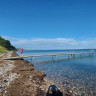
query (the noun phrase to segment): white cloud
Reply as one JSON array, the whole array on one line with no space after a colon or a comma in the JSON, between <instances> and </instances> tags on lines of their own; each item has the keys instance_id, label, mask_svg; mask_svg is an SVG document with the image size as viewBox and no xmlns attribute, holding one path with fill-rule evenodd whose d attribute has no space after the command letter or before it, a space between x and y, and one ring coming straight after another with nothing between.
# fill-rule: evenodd
<instances>
[{"instance_id":1,"label":"white cloud","mask_svg":"<svg viewBox=\"0 0 96 96\"><path fill-rule=\"evenodd\" d=\"M22 47L26 49L76 49L91 48L96 48L96 38L84 40L85 41L80 41L76 40L73 38L58 38L52 39L38 38L26 39L22 38L18 38L7 36L1 36L4 38L10 40L12 44L18 48L21 48Z\"/></svg>"},{"instance_id":2,"label":"white cloud","mask_svg":"<svg viewBox=\"0 0 96 96\"><path fill-rule=\"evenodd\" d=\"M7 40L18 40L19 38L12 37L4 35L1 35L1 37L5 38Z\"/></svg>"}]
</instances>

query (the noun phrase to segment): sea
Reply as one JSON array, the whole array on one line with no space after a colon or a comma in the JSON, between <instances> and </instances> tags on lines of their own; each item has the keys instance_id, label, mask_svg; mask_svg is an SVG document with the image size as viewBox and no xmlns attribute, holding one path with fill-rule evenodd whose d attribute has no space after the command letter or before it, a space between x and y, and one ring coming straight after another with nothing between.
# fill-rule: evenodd
<instances>
[{"instance_id":1,"label":"sea","mask_svg":"<svg viewBox=\"0 0 96 96\"><path fill-rule=\"evenodd\" d=\"M33 64L36 70L43 70L46 75L47 79L48 79L56 84L56 86L57 86L63 89L63 91L68 90L73 94L77 94L75 95L78 96L96 96L96 57L95 52L96 54L96 49L77 49L71 50L71 49L69 50L24 50L23 54L24 56L35 55L57 54L70 53L89 53L94 52L94 54L78 54L73 56L71 55L65 55L51 56L37 57L33 57L25 58L25 60L27 60ZM20 52L19 51L16 53L20 55Z\"/></svg>"}]
</instances>

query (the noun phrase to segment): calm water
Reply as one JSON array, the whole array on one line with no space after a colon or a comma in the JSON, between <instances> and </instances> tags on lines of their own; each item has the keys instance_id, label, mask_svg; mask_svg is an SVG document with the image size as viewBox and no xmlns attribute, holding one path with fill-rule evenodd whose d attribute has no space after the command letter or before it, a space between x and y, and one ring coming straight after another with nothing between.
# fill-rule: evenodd
<instances>
[{"instance_id":1,"label":"calm water","mask_svg":"<svg viewBox=\"0 0 96 96\"><path fill-rule=\"evenodd\" d=\"M96 96L96 55L76 55L75 57L69 56L55 56L51 57L53 56L43 57L33 57L32 62L34 64L35 68L39 70L43 70L46 74L48 79L49 79L57 84L58 87L59 85L62 89L66 90L67 89L76 94L79 96ZM69 53L90 52L90 50L32 50L28 50L24 51L24 53L25 56L29 55L33 55L48 54L56 54ZM32 60L29 58L27 58L28 61ZM18 52L17 52L18 54L20 53ZM95 51L96 53L96 50Z\"/></svg>"}]
</instances>

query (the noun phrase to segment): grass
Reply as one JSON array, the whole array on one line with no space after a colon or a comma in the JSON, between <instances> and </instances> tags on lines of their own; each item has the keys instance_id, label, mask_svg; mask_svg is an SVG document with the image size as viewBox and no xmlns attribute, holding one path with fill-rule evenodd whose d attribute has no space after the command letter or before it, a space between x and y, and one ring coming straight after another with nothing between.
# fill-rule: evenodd
<instances>
[{"instance_id":1,"label":"grass","mask_svg":"<svg viewBox=\"0 0 96 96\"><path fill-rule=\"evenodd\" d=\"M7 52L8 50L5 48L1 46L0 47L0 54L3 53Z\"/></svg>"}]
</instances>

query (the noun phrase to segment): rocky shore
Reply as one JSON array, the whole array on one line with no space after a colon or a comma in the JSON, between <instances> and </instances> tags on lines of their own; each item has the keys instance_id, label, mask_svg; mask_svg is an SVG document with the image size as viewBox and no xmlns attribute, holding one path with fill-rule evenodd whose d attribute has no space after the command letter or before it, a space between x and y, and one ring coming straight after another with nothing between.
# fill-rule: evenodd
<instances>
[{"instance_id":1,"label":"rocky shore","mask_svg":"<svg viewBox=\"0 0 96 96\"><path fill-rule=\"evenodd\" d=\"M48 90L48 89L50 85L54 85L54 83L46 79L46 74L42 71L35 70L34 66L28 61L21 59L23 60L0 60L0 96L48 96L46 95ZM1 54L0 53L0 58L14 57L19 56L14 52L7 52L9 53ZM77 96L75 95L71 95L69 91L67 90L63 92L63 96ZM61 91L63 90L59 88Z\"/></svg>"},{"instance_id":2,"label":"rocky shore","mask_svg":"<svg viewBox=\"0 0 96 96\"><path fill-rule=\"evenodd\" d=\"M46 91L47 93L48 88L52 83L53 85L53 83L47 80L46 77L45 73L44 72L35 70L33 65L29 62L24 60L0 60L0 96L46 96ZM10 52L8 53L7 53L0 55L0 58L11 57L11 56L13 57L18 55L14 52Z\"/></svg>"}]
</instances>

